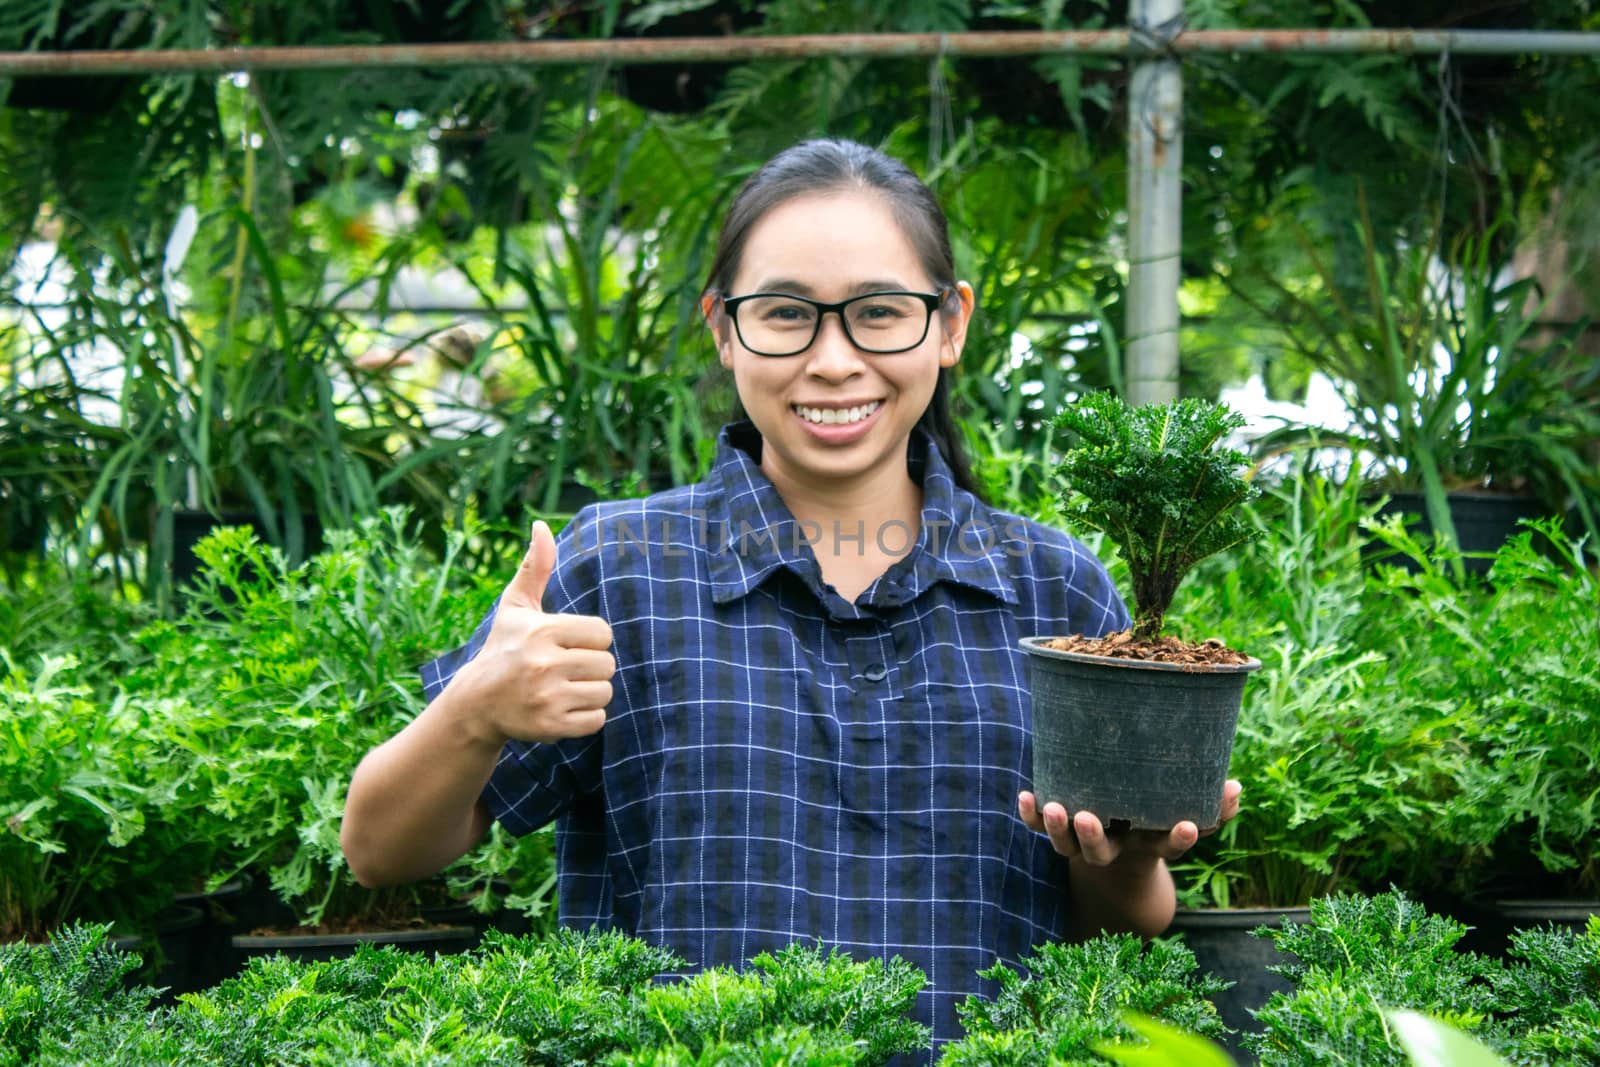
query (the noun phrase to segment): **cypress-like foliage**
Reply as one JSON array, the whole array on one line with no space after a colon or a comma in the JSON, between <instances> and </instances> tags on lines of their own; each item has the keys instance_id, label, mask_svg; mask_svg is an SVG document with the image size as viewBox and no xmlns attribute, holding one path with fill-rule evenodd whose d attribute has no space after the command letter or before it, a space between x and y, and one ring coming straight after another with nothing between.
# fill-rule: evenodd
<instances>
[{"instance_id":1,"label":"cypress-like foliage","mask_svg":"<svg viewBox=\"0 0 1600 1067\"><path fill-rule=\"evenodd\" d=\"M1095 393L1060 411L1054 424L1077 439L1056 470L1065 488L1060 498L1061 513L1069 523L1102 531L1117 544L1129 566L1135 603L1134 637L1145 641L1157 637L1175 592L1188 572L1198 561L1248 540L1253 530L1236 506L1254 497L1258 491L1239 471L1247 456L1222 444L1226 435L1244 424L1244 417L1217 403L1183 397L1168 404L1134 407L1112 393Z\"/></svg>"}]
</instances>

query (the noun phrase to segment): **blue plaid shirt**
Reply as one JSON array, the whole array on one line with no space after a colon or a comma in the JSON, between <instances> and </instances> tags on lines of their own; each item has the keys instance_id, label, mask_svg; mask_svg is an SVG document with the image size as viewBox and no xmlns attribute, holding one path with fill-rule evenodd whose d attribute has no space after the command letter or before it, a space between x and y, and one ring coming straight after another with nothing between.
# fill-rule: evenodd
<instances>
[{"instance_id":1,"label":"blue plaid shirt","mask_svg":"<svg viewBox=\"0 0 1600 1067\"><path fill-rule=\"evenodd\" d=\"M862 536L895 548L910 541L910 531L803 530L759 467L760 437L747 422L723 429L715 466L703 482L649 497L587 506L562 530L545 610L601 616L612 626L617 670L607 721L598 735L551 744L508 743L483 795L491 814L516 834L556 821L560 921L576 928L611 927L672 948L697 965L735 965L799 939L842 948L858 959L899 955L927 973L917 1012L941 1044L961 1034L955 1007L970 993L994 994L974 972L1063 936L1069 915L1065 861L1016 815L1016 797L1030 783L1029 701L1020 636L1048 633L1105 633L1129 625L1127 610L1099 561L1074 538L991 508L955 486L944 459L920 432L913 436L908 467L923 489L922 528L916 545L852 604L824 583L809 540ZM463 647L422 668L429 700L482 645L493 614Z\"/></svg>"}]
</instances>

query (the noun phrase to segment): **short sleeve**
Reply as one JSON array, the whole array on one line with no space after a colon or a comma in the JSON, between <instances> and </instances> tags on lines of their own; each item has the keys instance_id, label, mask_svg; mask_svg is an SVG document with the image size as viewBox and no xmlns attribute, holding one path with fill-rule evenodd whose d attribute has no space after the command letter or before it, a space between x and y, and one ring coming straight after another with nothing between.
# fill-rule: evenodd
<instances>
[{"instance_id":1,"label":"short sleeve","mask_svg":"<svg viewBox=\"0 0 1600 1067\"><path fill-rule=\"evenodd\" d=\"M481 796L490 814L516 836L538 829L568 811L579 796L599 792L602 744L600 734L548 744L511 740L505 745ZM579 572L593 569L593 560L575 548L584 513L580 512L557 537L557 567L545 589L544 610L554 613L597 614L593 583ZM422 666L420 671L425 697L431 703L447 687L453 676L482 650L498 610L498 600L465 643Z\"/></svg>"},{"instance_id":2,"label":"short sleeve","mask_svg":"<svg viewBox=\"0 0 1600 1067\"><path fill-rule=\"evenodd\" d=\"M493 623L498 605L498 598L486 616L462 646L441 655L420 667L420 674L426 702L431 703L444 690L460 668L476 656L481 650Z\"/></svg>"}]
</instances>

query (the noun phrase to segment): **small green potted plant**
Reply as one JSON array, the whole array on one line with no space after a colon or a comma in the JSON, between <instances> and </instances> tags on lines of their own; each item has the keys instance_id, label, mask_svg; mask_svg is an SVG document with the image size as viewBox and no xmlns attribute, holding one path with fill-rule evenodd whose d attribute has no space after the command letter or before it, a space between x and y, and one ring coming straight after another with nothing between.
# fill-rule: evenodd
<instances>
[{"instance_id":1,"label":"small green potted plant","mask_svg":"<svg viewBox=\"0 0 1600 1067\"><path fill-rule=\"evenodd\" d=\"M1223 406L1192 398L1134 408L1113 394L1091 394L1058 414L1055 425L1076 440L1056 470L1065 485L1061 514L1074 526L1101 531L1120 548L1131 578L1135 607L1132 629L1097 638L1045 635L1024 638L1033 702L1034 790L1041 804L1056 800L1071 812L1090 810L1111 828L1167 829L1187 819L1205 831L1219 825L1221 800L1245 679L1261 662L1212 639L1192 644L1162 634L1165 615L1183 578L1198 561L1247 540L1252 529L1237 507L1256 492L1239 471L1246 457L1221 443L1244 419Z\"/></svg>"}]
</instances>

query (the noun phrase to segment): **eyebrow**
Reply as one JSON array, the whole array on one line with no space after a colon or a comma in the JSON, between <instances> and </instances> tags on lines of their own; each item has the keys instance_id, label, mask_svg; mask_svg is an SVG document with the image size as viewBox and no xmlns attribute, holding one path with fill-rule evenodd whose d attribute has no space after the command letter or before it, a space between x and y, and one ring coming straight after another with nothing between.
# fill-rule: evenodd
<instances>
[{"instance_id":1,"label":"eyebrow","mask_svg":"<svg viewBox=\"0 0 1600 1067\"><path fill-rule=\"evenodd\" d=\"M766 279L750 291L753 292L785 292L806 296L815 296L815 290L805 282L787 278ZM879 279L857 282L846 290L846 294L851 297L873 292L890 291L909 291L910 287L898 280Z\"/></svg>"}]
</instances>

